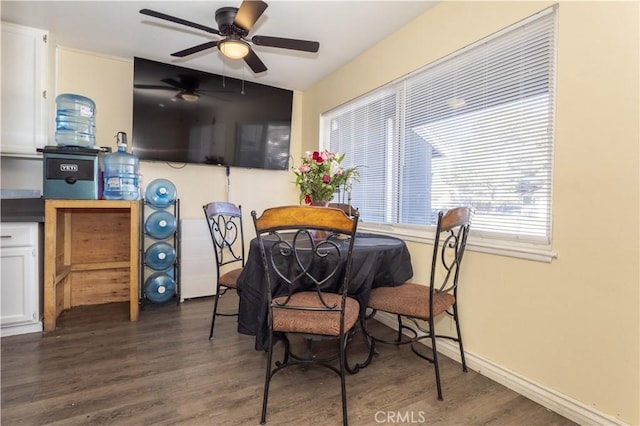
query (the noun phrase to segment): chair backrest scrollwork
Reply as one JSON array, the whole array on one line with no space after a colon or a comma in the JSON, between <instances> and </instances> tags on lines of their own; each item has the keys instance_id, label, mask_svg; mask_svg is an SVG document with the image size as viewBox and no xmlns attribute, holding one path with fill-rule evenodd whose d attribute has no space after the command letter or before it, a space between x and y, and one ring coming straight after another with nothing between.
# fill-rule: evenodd
<instances>
[{"instance_id":1,"label":"chair backrest scrollwork","mask_svg":"<svg viewBox=\"0 0 640 426\"><path fill-rule=\"evenodd\" d=\"M305 310L309 308L304 306L294 306L288 302L293 294L302 291L314 292L320 301L319 306L314 310L340 310L341 306L334 303L327 303L323 297L323 292L347 295L351 265L350 261L357 224L357 211L354 218L347 216L341 209L303 206L283 206L265 210L259 218L254 210L252 214L260 245L263 263L266 271L266 294L271 305L272 298L278 297L274 304L274 308L295 309Z\"/></svg>"},{"instance_id":2,"label":"chair backrest scrollwork","mask_svg":"<svg viewBox=\"0 0 640 426\"><path fill-rule=\"evenodd\" d=\"M459 273L464 253L466 248L467 240L472 218L474 213L474 209L469 207L458 207L449 210L445 213L441 211L438 215L434 245L432 263L430 284L432 292L453 292L455 297L457 291Z\"/></svg>"},{"instance_id":3,"label":"chair backrest scrollwork","mask_svg":"<svg viewBox=\"0 0 640 426\"><path fill-rule=\"evenodd\" d=\"M213 244L219 275L221 268L226 267L233 264L238 267L244 267L245 258L244 237L242 219L242 211L241 207L229 202L212 202L203 206L203 209Z\"/></svg>"}]
</instances>

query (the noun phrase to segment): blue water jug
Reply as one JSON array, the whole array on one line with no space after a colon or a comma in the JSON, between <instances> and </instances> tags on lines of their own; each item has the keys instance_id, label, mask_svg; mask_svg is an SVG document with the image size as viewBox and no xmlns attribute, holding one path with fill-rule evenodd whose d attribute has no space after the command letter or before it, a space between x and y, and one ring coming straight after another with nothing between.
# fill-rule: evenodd
<instances>
[{"instance_id":1,"label":"blue water jug","mask_svg":"<svg viewBox=\"0 0 640 426\"><path fill-rule=\"evenodd\" d=\"M120 131L117 135L118 141L118 148L117 152L105 155L103 159L104 170L103 177L103 194L105 199L112 200L136 200L140 198L139 183L139 159L134 155L127 152L126 133Z\"/></svg>"},{"instance_id":2,"label":"blue water jug","mask_svg":"<svg viewBox=\"0 0 640 426\"><path fill-rule=\"evenodd\" d=\"M164 211L157 211L153 213L146 219L144 227L146 233L155 239L164 239L169 237L176 231L177 223L175 216L168 212L163 210Z\"/></svg>"},{"instance_id":3,"label":"blue water jug","mask_svg":"<svg viewBox=\"0 0 640 426\"><path fill-rule=\"evenodd\" d=\"M176 199L177 193L175 185L170 181L166 179L154 179L147 187L145 193L145 200L152 206L158 208L164 208L173 203Z\"/></svg>"},{"instance_id":4,"label":"blue water jug","mask_svg":"<svg viewBox=\"0 0 640 426\"><path fill-rule=\"evenodd\" d=\"M168 269L174 262L176 258L176 251L173 246L165 242L156 242L148 248L145 254L145 264L151 268L158 271Z\"/></svg>"},{"instance_id":5,"label":"blue water jug","mask_svg":"<svg viewBox=\"0 0 640 426\"><path fill-rule=\"evenodd\" d=\"M156 272L148 277L145 282L144 289L145 297L154 303L164 303L171 299L176 293L176 283L174 279L166 273L162 272Z\"/></svg>"},{"instance_id":6,"label":"blue water jug","mask_svg":"<svg viewBox=\"0 0 640 426\"><path fill-rule=\"evenodd\" d=\"M61 94L56 97L56 124L55 139L57 144L63 146L70 145L74 146L91 147L95 145L95 104L93 100L84 96L73 94Z\"/></svg>"}]
</instances>

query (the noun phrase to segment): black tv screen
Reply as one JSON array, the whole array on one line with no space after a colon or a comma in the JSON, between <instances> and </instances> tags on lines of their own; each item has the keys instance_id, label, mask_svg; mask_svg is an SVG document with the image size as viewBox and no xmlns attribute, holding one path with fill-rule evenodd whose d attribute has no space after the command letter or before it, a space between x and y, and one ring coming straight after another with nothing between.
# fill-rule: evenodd
<instances>
[{"instance_id":1,"label":"black tv screen","mask_svg":"<svg viewBox=\"0 0 640 426\"><path fill-rule=\"evenodd\" d=\"M134 57L133 122L132 152L141 160L193 163L283 170L288 168L293 95L293 91Z\"/></svg>"}]
</instances>

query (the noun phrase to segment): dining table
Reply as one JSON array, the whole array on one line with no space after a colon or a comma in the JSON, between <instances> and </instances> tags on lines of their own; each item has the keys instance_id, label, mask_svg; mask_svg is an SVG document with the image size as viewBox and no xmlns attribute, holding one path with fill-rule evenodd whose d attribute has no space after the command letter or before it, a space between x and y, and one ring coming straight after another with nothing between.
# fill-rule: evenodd
<instances>
[{"instance_id":1,"label":"dining table","mask_svg":"<svg viewBox=\"0 0 640 426\"><path fill-rule=\"evenodd\" d=\"M381 234L358 232L355 237L352 258L351 277L348 286L348 295L356 299L360 305L360 316L365 315L371 289L382 286L395 286L403 284L414 275L409 251L404 241L398 238ZM245 265L237 281L237 291L239 296L238 333L255 336L255 350L268 350L268 304L266 292L266 279L258 238L253 238L250 243ZM286 289L276 286L271 289L273 298L282 295ZM346 251L349 243L348 239L337 239ZM342 269L347 267L343 259Z\"/></svg>"}]
</instances>

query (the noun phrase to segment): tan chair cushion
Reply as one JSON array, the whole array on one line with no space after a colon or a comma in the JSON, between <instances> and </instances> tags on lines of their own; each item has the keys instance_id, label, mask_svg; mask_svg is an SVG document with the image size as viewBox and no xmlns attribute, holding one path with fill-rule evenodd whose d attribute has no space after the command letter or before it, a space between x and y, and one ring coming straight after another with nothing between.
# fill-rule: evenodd
<instances>
[{"instance_id":1,"label":"tan chair cushion","mask_svg":"<svg viewBox=\"0 0 640 426\"><path fill-rule=\"evenodd\" d=\"M323 335L328 336L339 336L340 330L340 312L315 311L277 308L273 308L273 331ZM286 306L309 307L323 307L316 292L301 292L293 294ZM344 331L346 332L355 325L359 315L359 304L357 300L347 297L345 301L346 306ZM331 307L335 304L339 306L341 302L341 295L332 293L322 293L325 303ZM273 298L273 303L284 303L286 297Z\"/></svg>"},{"instance_id":2,"label":"tan chair cushion","mask_svg":"<svg viewBox=\"0 0 640 426\"><path fill-rule=\"evenodd\" d=\"M220 276L219 283L224 286L230 288L237 288L237 280L239 276L242 271L242 268L238 268L227 272Z\"/></svg>"},{"instance_id":3,"label":"tan chair cushion","mask_svg":"<svg viewBox=\"0 0 640 426\"><path fill-rule=\"evenodd\" d=\"M393 287L378 287L371 290L368 307L373 309L416 318L425 320L429 320L429 286L408 282L399 286ZM436 293L434 299L434 317L436 317L454 304L455 300L454 296L448 293Z\"/></svg>"}]
</instances>

